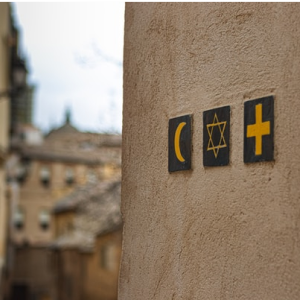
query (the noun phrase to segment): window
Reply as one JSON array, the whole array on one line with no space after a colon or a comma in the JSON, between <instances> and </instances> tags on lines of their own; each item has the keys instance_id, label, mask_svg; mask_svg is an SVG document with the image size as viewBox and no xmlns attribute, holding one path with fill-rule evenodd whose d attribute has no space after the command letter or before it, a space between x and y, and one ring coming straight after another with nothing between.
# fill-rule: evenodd
<instances>
[{"instance_id":1,"label":"window","mask_svg":"<svg viewBox=\"0 0 300 300\"><path fill-rule=\"evenodd\" d=\"M88 169L87 174L87 181L90 182L95 182L93 181L97 180L97 175L94 169Z\"/></svg>"},{"instance_id":2,"label":"window","mask_svg":"<svg viewBox=\"0 0 300 300\"><path fill-rule=\"evenodd\" d=\"M26 168L23 164L19 164L17 167L16 171L16 175L18 182L22 184L25 180L26 174Z\"/></svg>"},{"instance_id":3,"label":"window","mask_svg":"<svg viewBox=\"0 0 300 300\"><path fill-rule=\"evenodd\" d=\"M41 227L43 230L47 230L49 228L50 222L50 214L48 210L47 209L43 209L40 211L39 218L39 223Z\"/></svg>"},{"instance_id":4,"label":"window","mask_svg":"<svg viewBox=\"0 0 300 300\"><path fill-rule=\"evenodd\" d=\"M42 184L46 187L48 187L50 183L50 170L48 166L42 166L40 172L40 179Z\"/></svg>"},{"instance_id":5,"label":"window","mask_svg":"<svg viewBox=\"0 0 300 300\"><path fill-rule=\"evenodd\" d=\"M66 184L71 185L74 183L74 172L73 168L68 167L66 170L65 174L65 178Z\"/></svg>"},{"instance_id":6,"label":"window","mask_svg":"<svg viewBox=\"0 0 300 300\"><path fill-rule=\"evenodd\" d=\"M114 249L114 245L112 244L106 244L108 245L103 245L100 250L100 267L103 269L108 270L112 270L115 268Z\"/></svg>"},{"instance_id":7,"label":"window","mask_svg":"<svg viewBox=\"0 0 300 300\"><path fill-rule=\"evenodd\" d=\"M16 229L21 230L24 226L25 218L25 214L23 209L19 207L18 207L14 213L13 218L13 222Z\"/></svg>"}]
</instances>

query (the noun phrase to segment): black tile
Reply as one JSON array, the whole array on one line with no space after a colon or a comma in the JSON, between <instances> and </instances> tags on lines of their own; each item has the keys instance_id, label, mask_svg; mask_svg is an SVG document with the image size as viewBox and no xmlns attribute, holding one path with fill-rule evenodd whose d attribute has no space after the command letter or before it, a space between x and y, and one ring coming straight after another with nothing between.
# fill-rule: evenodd
<instances>
[{"instance_id":1,"label":"black tile","mask_svg":"<svg viewBox=\"0 0 300 300\"><path fill-rule=\"evenodd\" d=\"M274 96L269 96L253 100L247 101L244 104L244 162L248 163L264 161L274 161Z\"/></svg>"},{"instance_id":2,"label":"black tile","mask_svg":"<svg viewBox=\"0 0 300 300\"><path fill-rule=\"evenodd\" d=\"M221 107L213 109L203 112L203 166L224 166L229 164L229 157L230 143L229 139L230 133L230 106Z\"/></svg>"},{"instance_id":3,"label":"black tile","mask_svg":"<svg viewBox=\"0 0 300 300\"><path fill-rule=\"evenodd\" d=\"M191 127L192 115L187 115L178 117L169 120L169 153L168 168L169 172L172 172L191 169Z\"/></svg>"}]
</instances>

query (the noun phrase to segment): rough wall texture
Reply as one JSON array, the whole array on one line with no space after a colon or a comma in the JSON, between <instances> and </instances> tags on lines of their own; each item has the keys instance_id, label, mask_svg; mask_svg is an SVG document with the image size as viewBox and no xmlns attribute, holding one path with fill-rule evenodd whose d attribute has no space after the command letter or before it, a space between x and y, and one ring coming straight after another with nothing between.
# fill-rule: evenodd
<instances>
[{"instance_id":1,"label":"rough wall texture","mask_svg":"<svg viewBox=\"0 0 300 300\"><path fill-rule=\"evenodd\" d=\"M300 189L299 146L298 130L300 126L300 3L127 3L126 8L124 70L123 156L122 209L125 223L119 292L119 300L174 299L260 299L300 300L300 230ZM246 100L267 96L275 95L275 162L243 164L243 105ZM231 105L231 142L230 165L225 167L204 168L202 162L202 146L203 134L202 111L224 105ZM193 114L193 133L192 170L168 174L168 119L185 114Z\"/></svg>"}]
</instances>

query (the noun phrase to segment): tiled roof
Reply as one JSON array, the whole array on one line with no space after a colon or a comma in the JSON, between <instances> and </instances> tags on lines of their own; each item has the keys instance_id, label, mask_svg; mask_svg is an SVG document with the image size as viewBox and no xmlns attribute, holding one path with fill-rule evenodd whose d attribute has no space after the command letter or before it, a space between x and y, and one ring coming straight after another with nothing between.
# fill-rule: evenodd
<instances>
[{"instance_id":1,"label":"tiled roof","mask_svg":"<svg viewBox=\"0 0 300 300\"><path fill-rule=\"evenodd\" d=\"M67 123L62 126L56 129L52 130L48 133L48 138L54 136L54 135L57 136L59 134L65 134L76 133L80 131L69 123Z\"/></svg>"},{"instance_id":2,"label":"tiled roof","mask_svg":"<svg viewBox=\"0 0 300 300\"><path fill-rule=\"evenodd\" d=\"M70 232L62 236L58 237L52 245L55 248L78 248L82 250L88 250L92 249L94 242L96 236L118 229L122 225L122 221L120 209L121 189L121 182L119 177L109 181L90 183L76 190L75 192L64 198L55 205L54 210L55 214L70 210L76 210L74 221L74 229Z\"/></svg>"},{"instance_id":3,"label":"tiled roof","mask_svg":"<svg viewBox=\"0 0 300 300\"><path fill-rule=\"evenodd\" d=\"M99 184L98 181L96 182L89 182L83 186L80 186L76 188L73 192L61 199L54 205L53 209L53 213L56 214L62 213L68 211L75 210L81 202L87 201L90 195L90 191L94 189L97 184Z\"/></svg>"},{"instance_id":4,"label":"tiled roof","mask_svg":"<svg viewBox=\"0 0 300 300\"><path fill-rule=\"evenodd\" d=\"M121 165L121 145L122 139L121 135L102 134L83 132L72 132L70 133L57 133L47 137L42 145L38 146L23 146L21 152L23 156L31 159L35 159L55 161L73 162L91 164L113 163L117 165Z\"/></svg>"}]
</instances>

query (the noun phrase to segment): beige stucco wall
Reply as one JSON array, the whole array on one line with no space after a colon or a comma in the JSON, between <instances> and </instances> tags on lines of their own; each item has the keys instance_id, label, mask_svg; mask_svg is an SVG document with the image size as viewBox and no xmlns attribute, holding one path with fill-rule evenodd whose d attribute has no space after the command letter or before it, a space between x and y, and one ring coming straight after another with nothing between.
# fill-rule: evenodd
<instances>
[{"instance_id":1,"label":"beige stucco wall","mask_svg":"<svg viewBox=\"0 0 300 300\"><path fill-rule=\"evenodd\" d=\"M120 276L119 300L176 299L220 299L295 300L300 299L300 227L300 163L298 130L300 126L300 3L192 3L126 3L124 71L122 209L124 220L123 252ZM243 164L243 133L244 101L273 94L275 98L275 162ZM225 105L231 105L231 136L230 165L225 167L204 168L202 163L203 111ZM186 114L193 114L192 157L192 170L168 174L168 119Z\"/></svg>"}]
</instances>

